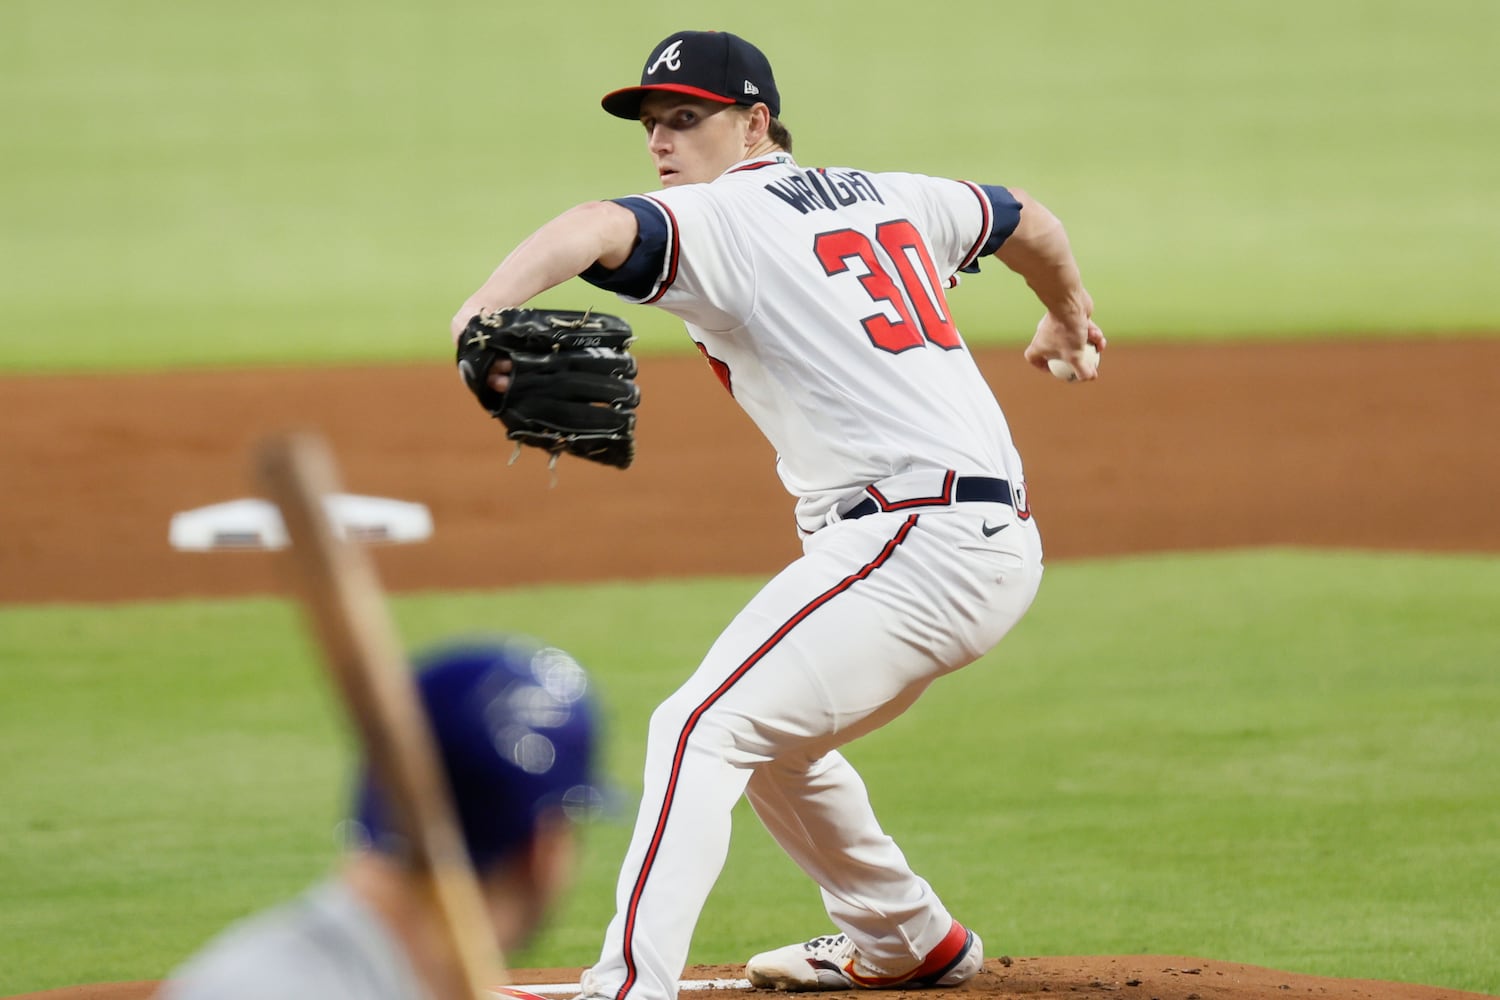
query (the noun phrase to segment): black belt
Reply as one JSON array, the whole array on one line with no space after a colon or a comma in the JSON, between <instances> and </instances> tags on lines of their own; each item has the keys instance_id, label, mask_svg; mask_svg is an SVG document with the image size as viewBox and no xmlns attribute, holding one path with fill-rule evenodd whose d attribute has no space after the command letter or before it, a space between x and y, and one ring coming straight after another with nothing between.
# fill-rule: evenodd
<instances>
[{"instance_id":1,"label":"black belt","mask_svg":"<svg viewBox=\"0 0 1500 1000\"><path fill-rule=\"evenodd\" d=\"M1014 506L1011 487L1007 480L979 476L959 477L950 473L944 484L944 492L938 496L897 501L887 501L874 485L865 490L869 495L840 516L842 520L857 519L879 511L895 511L920 507L945 506L958 502L996 502Z\"/></svg>"}]
</instances>

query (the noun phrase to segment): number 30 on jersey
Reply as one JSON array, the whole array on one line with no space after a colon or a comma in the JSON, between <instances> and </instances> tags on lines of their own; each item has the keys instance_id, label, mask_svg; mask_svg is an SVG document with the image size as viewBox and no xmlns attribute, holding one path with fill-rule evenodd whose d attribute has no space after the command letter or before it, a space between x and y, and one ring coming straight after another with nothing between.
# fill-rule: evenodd
<instances>
[{"instance_id":1,"label":"number 30 on jersey","mask_svg":"<svg viewBox=\"0 0 1500 1000\"><path fill-rule=\"evenodd\" d=\"M914 225L905 219L884 222L876 228L876 240L896 266L897 275L893 278L876 257L873 244L865 233L850 228L818 234L813 248L826 274L832 277L850 271L850 260L859 260L867 272L857 278L873 302L890 304L899 318L893 321L881 311L860 320L871 342L878 348L895 353L922 346L926 341L949 351L963 346L949 313L947 303L930 254Z\"/></svg>"}]
</instances>

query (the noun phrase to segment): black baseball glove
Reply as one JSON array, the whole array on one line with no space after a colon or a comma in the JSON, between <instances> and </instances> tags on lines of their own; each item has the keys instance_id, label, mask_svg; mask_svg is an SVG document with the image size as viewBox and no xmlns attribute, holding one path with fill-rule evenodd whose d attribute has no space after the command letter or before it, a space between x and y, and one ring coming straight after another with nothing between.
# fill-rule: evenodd
<instances>
[{"instance_id":1,"label":"black baseball glove","mask_svg":"<svg viewBox=\"0 0 1500 1000\"><path fill-rule=\"evenodd\" d=\"M509 440L546 450L554 459L564 453L623 469L630 466L634 457L635 410L639 400L635 360L627 349L634 337L628 324L618 317L600 313L544 309L509 309L473 316L462 333L457 344L457 364L464 381L486 411L505 425ZM491 389L486 378L493 363L506 357L511 361L510 386L503 394Z\"/></svg>"}]
</instances>

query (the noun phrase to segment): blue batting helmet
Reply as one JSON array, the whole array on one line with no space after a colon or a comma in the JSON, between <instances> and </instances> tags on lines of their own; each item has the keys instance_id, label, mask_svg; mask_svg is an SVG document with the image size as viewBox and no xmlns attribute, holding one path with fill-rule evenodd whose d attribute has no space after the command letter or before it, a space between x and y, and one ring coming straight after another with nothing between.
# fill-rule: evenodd
<instances>
[{"instance_id":1,"label":"blue batting helmet","mask_svg":"<svg viewBox=\"0 0 1500 1000\"><path fill-rule=\"evenodd\" d=\"M597 718L587 673L572 657L560 650L514 636L464 641L434 648L415 657L416 681L450 785L457 816L475 868L481 870L531 839L539 816L556 806L575 817L596 810L600 797L593 774ZM367 770L358 795L355 817L370 845L388 853L402 854L404 846L384 797Z\"/></svg>"}]
</instances>

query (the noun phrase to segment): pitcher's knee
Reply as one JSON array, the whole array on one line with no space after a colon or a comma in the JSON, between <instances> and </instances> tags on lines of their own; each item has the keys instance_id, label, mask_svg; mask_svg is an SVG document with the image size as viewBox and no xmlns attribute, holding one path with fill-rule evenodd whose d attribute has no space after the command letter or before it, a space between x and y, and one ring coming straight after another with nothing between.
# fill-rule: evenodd
<instances>
[{"instance_id":1,"label":"pitcher's knee","mask_svg":"<svg viewBox=\"0 0 1500 1000\"><path fill-rule=\"evenodd\" d=\"M747 746L747 720L740 714L695 700L681 699L675 695L662 702L653 712L649 724L649 740L652 746L675 746L679 752L704 754L740 764L751 763L745 758L750 752Z\"/></svg>"}]
</instances>

